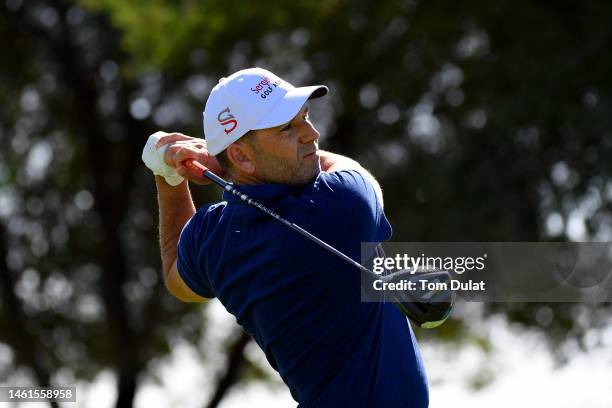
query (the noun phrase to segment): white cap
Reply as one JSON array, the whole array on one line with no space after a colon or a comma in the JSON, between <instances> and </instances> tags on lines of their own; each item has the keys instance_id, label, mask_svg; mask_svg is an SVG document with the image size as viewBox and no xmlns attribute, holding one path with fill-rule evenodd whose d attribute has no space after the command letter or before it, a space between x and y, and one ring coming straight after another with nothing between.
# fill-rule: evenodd
<instances>
[{"instance_id":1,"label":"white cap","mask_svg":"<svg viewBox=\"0 0 612 408\"><path fill-rule=\"evenodd\" d=\"M328 94L328 88L322 85L297 88L270 72L261 68L250 68L237 72L226 78L222 78L212 90L204 108L204 129L207 148L210 154L217 155L249 131L274 127L287 123L297 114L308 99L322 96Z\"/></svg>"}]
</instances>

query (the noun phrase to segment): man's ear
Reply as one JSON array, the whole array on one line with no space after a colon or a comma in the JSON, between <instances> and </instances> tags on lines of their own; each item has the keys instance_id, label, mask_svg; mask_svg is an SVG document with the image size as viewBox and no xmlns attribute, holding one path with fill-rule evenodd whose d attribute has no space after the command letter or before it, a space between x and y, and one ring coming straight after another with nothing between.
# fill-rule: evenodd
<instances>
[{"instance_id":1,"label":"man's ear","mask_svg":"<svg viewBox=\"0 0 612 408\"><path fill-rule=\"evenodd\" d=\"M227 149L227 156L235 168L248 174L251 174L255 172L255 163L253 162L254 154L252 148L248 145L239 141L231 144Z\"/></svg>"}]
</instances>

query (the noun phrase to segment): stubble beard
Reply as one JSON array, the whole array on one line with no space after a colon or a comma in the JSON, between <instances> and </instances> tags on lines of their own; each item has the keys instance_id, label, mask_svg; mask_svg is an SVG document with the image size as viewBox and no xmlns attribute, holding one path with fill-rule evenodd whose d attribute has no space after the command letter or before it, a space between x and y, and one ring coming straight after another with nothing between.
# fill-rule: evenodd
<instances>
[{"instance_id":1,"label":"stubble beard","mask_svg":"<svg viewBox=\"0 0 612 408\"><path fill-rule=\"evenodd\" d=\"M300 158L295 161L291 161L284 158L268 155L261 155L260 160L261 178L267 182L292 185L303 185L310 182L320 173L321 169L318 155L311 159L306 159L307 163L304 163L305 160Z\"/></svg>"}]
</instances>

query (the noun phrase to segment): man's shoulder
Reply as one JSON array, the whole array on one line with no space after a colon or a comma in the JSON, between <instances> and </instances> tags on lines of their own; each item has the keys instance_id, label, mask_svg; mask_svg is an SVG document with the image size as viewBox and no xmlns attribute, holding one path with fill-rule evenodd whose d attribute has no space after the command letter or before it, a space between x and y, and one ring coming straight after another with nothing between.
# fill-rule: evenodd
<instances>
[{"instance_id":1,"label":"man's shoulder","mask_svg":"<svg viewBox=\"0 0 612 408\"><path fill-rule=\"evenodd\" d=\"M337 170L329 172L323 172L323 171L317 176L319 177L334 178L341 178L348 175L355 177L364 178L364 175L361 169L343 169L341 170Z\"/></svg>"},{"instance_id":2,"label":"man's shoulder","mask_svg":"<svg viewBox=\"0 0 612 408\"><path fill-rule=\"evenodd\" d=\"M214 203L207 203L203 205L198 209L194 215L194 217L200 217L213 216L217 214L223 210L227 205L227 201L222 201Z\"/></svg>"},{"instance_id":3,"label":"man's shoulder","mask_svg":"<svg viewBox=\"0 0 612 408\"><path fill-rule=\"evenodd\" d=\"M320 192L324 193L328 192L333 193L339 197L344 196L356 198L374 199L374 189L371 183L365 175L358 170L352 169L350 170L343 170L321 173L314 182L313 189Z\"/></svg>"},{"instance_id":4,"label":"man's shoulder","mask_svg":"<svg viewBox=\"0 0 612 408\"><path fill-rule=\"evenodd\" d=\"M357 185L361 185L368 182L367 179L363 173L356 169L344 170L340 170L329 172L321 172L317 177L314 183L315 185L318 183L324 183L331 186L338 185L336 186L354 187L357 183Z\"/></svg>"},{"instance_id":5,"label":"man's shoulder","mask_svg":"<svg viewBox=\"0 0 612 408\"><path fill-rule=\"evenodd\" d=\"M226 207L227 203L226 201L223 201L215 203L208 203L200 207L193 216L189 219L184 228L184 229L191 228L191 229L196 228L201 232L201 229L206 227L207 224L215 224L219 219L224 208Z\"/></svg>"}]
</instances>

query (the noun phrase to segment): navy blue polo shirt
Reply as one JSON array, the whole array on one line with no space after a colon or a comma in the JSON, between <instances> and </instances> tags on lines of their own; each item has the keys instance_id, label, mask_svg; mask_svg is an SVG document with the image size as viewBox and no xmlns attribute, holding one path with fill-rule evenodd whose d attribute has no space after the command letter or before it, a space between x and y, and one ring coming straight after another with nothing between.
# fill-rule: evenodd
<instances>
[{"instance_id":1,"label":"navy blue polo shirt","mask_svg":"<svg viewBox=\"0 0 612 408\"><path fill-rule=\"evenodd\" d=\"M260 346L273 368L278 371L300 407L424 407L428 405L428 386L417 343L406 318L391 303L361 303L360 271L259 210L224 192L224 201L202 207L183 228L178 245L178 270L184 281L195 293L208 298L216 297ZM390 239L391 229L371 183L356 170L319 173L313 182L300 187L278 184L239 185L243 192L335 247L357 261L361 260L361 242L381 242Z\"/></svg>"}]
</instances>

